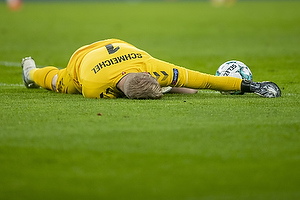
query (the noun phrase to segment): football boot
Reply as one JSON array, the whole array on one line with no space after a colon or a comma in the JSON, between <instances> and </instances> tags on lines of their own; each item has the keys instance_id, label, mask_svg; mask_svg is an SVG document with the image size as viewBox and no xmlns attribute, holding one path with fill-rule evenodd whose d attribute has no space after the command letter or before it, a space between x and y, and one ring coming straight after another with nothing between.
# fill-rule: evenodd
<instances>
[{"instance_id":1,"label":"football boot","mask_svg":"<svg viewBox=\"0 0 300 200\"><path fill-rule=\"evenodd\" d=\"M36 68L35 61L30 57L26 57L22 59L23 78L23 82L26 87L29 88L39 88L39 87L35 82L30 79L29 74L29 73L31 70Z\"/></svg>"}]
</instances>

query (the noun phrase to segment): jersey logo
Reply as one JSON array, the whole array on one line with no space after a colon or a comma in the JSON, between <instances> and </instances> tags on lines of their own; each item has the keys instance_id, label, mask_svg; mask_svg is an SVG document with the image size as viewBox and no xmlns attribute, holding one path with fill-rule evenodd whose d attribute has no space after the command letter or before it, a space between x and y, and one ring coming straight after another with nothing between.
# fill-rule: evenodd
<instances>
[{"instance_id":1,"label":"jersey logo","mask_svg":"<svg viewBox=\"0 0 300 200\"><path fill-rule=\"evenodd\" d=\"M115 94L113 89L109 88L108 88L105 90L105 94L108 95L109 94L114 95ZM104 93L103 91L100 95L100 98L104 98Z\"/></svg>"},{"instance_id":2,"label":"jersey logo","mask_svg":"<svg viewBox=\"0 0 300 200\"><path fill-rule=\"evenodd\" d=\"M160 81L162 81L166 80L169 75L164 71L160 71L163 76L162 80ZM157 72L153 72L153 74L157 80L159 79L161 75Z\"/></svg>"},{"instance_id":3,"label":"jersey logo","mask_svg":"<svg viewBox=\"0 0 300 200\"><path fill-rule=\"evenodd\" d=\"M120 48L119 46L115 47L111 44L109 44L105 46L109 54L112 54L117 52Z\"/></svg>"},{"instance_id":4,"label":"jersey logo","mask_svg":"<svg viewBox=\"0 0 300 200\"><path fill-rule=\"evenodd\" d=\"M174 68L173 69L173 79L171 84L173 85L171 86L175 86L177 83L179 74L178 69Z\"/></svg>"}]
</instances>

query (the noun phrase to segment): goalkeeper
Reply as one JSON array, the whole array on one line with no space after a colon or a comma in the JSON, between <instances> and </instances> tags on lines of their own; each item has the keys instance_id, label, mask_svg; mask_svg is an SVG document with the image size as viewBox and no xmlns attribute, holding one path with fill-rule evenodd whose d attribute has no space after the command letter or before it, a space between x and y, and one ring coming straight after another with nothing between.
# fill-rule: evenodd
<instances>
[{"instance_id":1,"label":"goalkeeper","mask_svg":"<svg viewBox=\"0 0 300 200\"><path fill-rule=\"evenodd\" d=\"M40 87L60 93L75 94L81 94L85 97L90 98L110 98L127 97L131 99L157 99L161 98L164 92L168 92L167 88L172 88L170 92L187 93L194 93L201 89L208 89L222 91L238 91L256 93L261 96L266 97L277 97L281 96L281 92L278 86L272 82L254 82L232 77L225 77L215 76L191 70L166 62L156 59L151 56L146 52L137 48L130 44L117 39L108 39L84 46L80 48L72 55L66 68L60 69L50 66L42 68L36 68L35 62L31 57L27 57L22 60L23 76L24 85L28 88L36 88Z\"/></svg>"}]
</instances>

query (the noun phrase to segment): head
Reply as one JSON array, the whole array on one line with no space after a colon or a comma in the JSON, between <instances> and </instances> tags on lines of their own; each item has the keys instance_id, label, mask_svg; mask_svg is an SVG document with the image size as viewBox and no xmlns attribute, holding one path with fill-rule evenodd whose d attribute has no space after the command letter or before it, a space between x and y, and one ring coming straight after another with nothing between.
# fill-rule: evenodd
<instances>
[{"instance_id":1,"label":"head","mask_svg":"<svg viewBox=\"0 0 300 200\"><path fill-rule=\"evenodd\" d=\"M129 73L126 78L123 89L124 94L130 99L159 99L163 96L162 91L160 86L157 80L153 77L147 73Z\"/></svg>"}]
</instances>

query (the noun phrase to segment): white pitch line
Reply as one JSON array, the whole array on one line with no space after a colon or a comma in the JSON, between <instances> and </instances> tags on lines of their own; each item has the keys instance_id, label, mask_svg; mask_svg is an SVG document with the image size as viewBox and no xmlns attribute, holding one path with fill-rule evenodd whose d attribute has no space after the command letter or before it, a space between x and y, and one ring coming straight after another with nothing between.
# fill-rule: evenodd
<instances>
[{"instance_id":1,"label":"white pitch line","mask_svg":"<svg viewBox=\"0 0 300 200\"><path fill-rule=\"evenodd\" d=\"M0 83L0 86L13 87L24 87L24 85L22 84L10 84L4 83Z\"/></svg>"},{"instance_id":2,"label":"white pitch line","mask_svg":"<svg viewBox=\"0 0 300 200\"><path fill-rule=\"evenodd\" d=\"M0 65L2 66L13 67L20 67L21 66L21 62L12 62L4 61L0 61Z\"/></svg>"},{"instance_id":3,"label":"white pitch line","mask_svg":"<svg viewBox=\"0 0 300 200\"><path fill-rule=\"evenodd\" d=\"M4 61L0 61L0 66L13 67L21 67L21 62L14 62ZM39 68L41 68L45 66L39 65L35 66Z\"/></svg>"}]
</instances>

